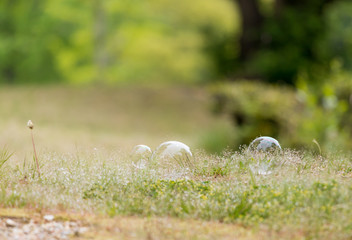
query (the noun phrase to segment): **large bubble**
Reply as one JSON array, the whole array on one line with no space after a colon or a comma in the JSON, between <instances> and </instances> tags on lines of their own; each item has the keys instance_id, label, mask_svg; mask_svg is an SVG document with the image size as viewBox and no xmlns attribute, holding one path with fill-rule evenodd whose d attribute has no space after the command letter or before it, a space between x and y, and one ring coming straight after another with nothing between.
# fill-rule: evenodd
<instances>
[{"instance_id":1,"label":"large bubble","mask_svg":"<svg viewBox=\"0 0 352 240\"><path fill-rule=\"evenodd\" d=\"M271 137L263 136L264 137L259 137L252 141L249 146L249 150L255 151L270 152L276 152L281 150L281 147L278 141L275 139Z\"/></svg>"},{"instance_id":2,"label":"large bubble","mask_svg":"<svg viewBox=\"0 0 352 240\"><path fill-rule=\"evenodd\" d=\"M159 161L164 161L168 163L172 163L174 162L178 163L181 167L191 167L192 165L192 160L193 156L188 145L178 141L168 141L159 145L153 154L153 159L157 159Z\"/></svg>"},{"instance_id":3,"label":"large bubble","mask_svg":"<svg viewBox=\"0 0 352 240\"><path fill-rule=\"evenodd\" d=\"M132 149L131 154L131 158L133 162L133 165L138 168L144 168L148 160L151 157L152 153L151 148L145 145L137 145Z\"/></svg>"}]
</instances>

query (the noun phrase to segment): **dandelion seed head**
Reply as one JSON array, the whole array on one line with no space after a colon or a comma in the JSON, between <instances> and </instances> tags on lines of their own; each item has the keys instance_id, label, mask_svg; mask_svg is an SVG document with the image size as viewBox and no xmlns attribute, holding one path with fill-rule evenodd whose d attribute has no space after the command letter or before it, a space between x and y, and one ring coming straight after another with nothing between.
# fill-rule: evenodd
<instances>
[{"instance_id":1,"label":"dandelion seed head","mask_svg":"<svg viewBox=\"0 0 352 240\"><path fill-rule=\"evenodd\" d=\"M34 126L32 121L30 119L27 123L27 127L30 129L33 129Z\"/></svg>"}]
</instances>

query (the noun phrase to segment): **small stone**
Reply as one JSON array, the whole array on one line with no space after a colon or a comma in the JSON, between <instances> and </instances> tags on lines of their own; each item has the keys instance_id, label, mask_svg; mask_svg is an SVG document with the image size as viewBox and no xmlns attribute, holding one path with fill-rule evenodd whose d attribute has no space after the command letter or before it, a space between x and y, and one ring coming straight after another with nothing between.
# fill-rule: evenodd
<instances>
[{"instance_id":1,"label":"small stone","mask_svg":"<svg viewBox=\"0 0 352 240\"><path fill-rule=\"evenodd\" d=\"M79 225L75 222L69 222L69 225L72 229L72 227L76 227Z\"/></svg>"},{"instance_id":2,"label":"small stone","mask_svg":"<svg viewBox=\"0 0 352 240\"><path fill-rule=\"evenodd\" d=\"M78 234L83 234L89 230L89 228L87 227L80 227L78 231L80 233Z\"/></svg>"},{"instance_id":3,"label":"small stone","mask_svg":"<svg viewBox=\"0 0 352 240\"><path fill-rule=\"evenodd\" d=\"M54 220L54 216L52 215L45 215L44 218L44 220L50 222Z\"/></svg>"},{"instance_id":4,"label":"small stone","mask_svg":"<svg viewBox=\"0 0 352 240\"><path fill-rule=\"evenodd\" d=\"M62 235L67 236L72 234L72 232L69 228L68 230L65 230L61 232Z\"/></svg>"},{"instance_id":5,"label":"small stone","mask_svg":"<svg viewBox=\"0 0 352 240\"><path fill-rule=\"evenodd\" d=\"M10 219L7 219L5 223L6 223L6 227L14 227L18 224L16 222Z\"/></svg>"},{"instance_id":6,"label":"small stone","mask_svg":"<svg viewBox=\"0 0 352 240\"><path fill-rule=\"evenodd\" d=\"M27 224L23 226L23 231L25 234L29 234L31 231L31 226L28 224Z\"/></svg>"}]
</instances>

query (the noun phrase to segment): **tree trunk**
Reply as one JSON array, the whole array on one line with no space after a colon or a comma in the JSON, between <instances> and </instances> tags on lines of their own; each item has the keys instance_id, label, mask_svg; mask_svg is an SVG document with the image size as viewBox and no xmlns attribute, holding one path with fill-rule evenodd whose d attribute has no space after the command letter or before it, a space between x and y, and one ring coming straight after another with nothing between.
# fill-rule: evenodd
<instances>
[{"instance_id":1,"label":"tree trunk","mask_svg":"<svg viewBox=\"0 0 352 240\"><path fill-rule=\"evenodd\" d=\"M241 16L242 20L242 33L240 41L241 48L240 55L240 60L247 60L254 53L260 48L261 38L261 30L263 18L259 10L258 4L258 0L236 0L240 9Z\"/></svg>"},{"instance_id":2,"label":"tree trunk","mask_svg":"<svg viewBox=\"0 0 352 240\"><path fill-rule=\"evenodd\" d=\"M11 66L4 68L3 74L2 74L4 78L6 83L11 84L13 84L15 81L15 72L13 67Z\"/></svg>"}]
</instances>

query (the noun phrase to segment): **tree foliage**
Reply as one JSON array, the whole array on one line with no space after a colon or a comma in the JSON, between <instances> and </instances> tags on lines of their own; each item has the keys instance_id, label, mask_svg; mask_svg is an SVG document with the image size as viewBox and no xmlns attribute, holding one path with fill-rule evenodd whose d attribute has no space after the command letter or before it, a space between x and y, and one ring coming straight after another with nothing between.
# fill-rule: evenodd
<instances>
[{"instance_id":1,"label":"tree foliage","mask_svg":"<svg viewBox=\"0 0 352 240\"><path fill-rule=\"evenodd\" d=\"M215 72L215 66L209 53L213 45L219 44L232 35L236 28L235 12L232 3L226 0L197 0L191 1L181 0L176 3L169 0L153 0L149 1L135 0L126 1L100 0L83 1L79 0L5 0L0 2L0 82L12 83L31 82L62 81L73 83L86 83L95 82L99 83L165 81L192 82L206 81L213 77Z\"/></svg>"},{"instance_id":2,"label":"tree foliage","mask_svg":"<svg viewBox=\"0 0 352 240\"><path fill-rule=\"evenodd\" d=\"M240 8L242 23L242 33L240 41L241 47L240 63L236 71L245 76L254 76L259 77L269 82L280 83L287 83L293 85L298 74L302 71L310 71L318 65L322 68L326 68L334 58L341 57L346 66L351 67L349 53L344 51L351 49L351 43L349 39L351 20L350 12L352 5L350 1L332 0L314 0L310 1L290 0L275 0L271 1L247 0L236 0Z\"/></svg>"},{"instance_id":3,"label":"tree foliage","mask_svg":"<svg viewBox=\"0 0 352 240\"><path fill-rule=\"evenodd\" d=\"M28 0L29 1L11 0L4 0L0 2L0 76L1 82L13 83L16 82L41 82L53 80L56 76L56 70L54 61L50 49L51 44L53 40L54 30L52 26L54 25L53 18L47 15L44 10L45 6L44 1ZM38 15L38 12L43 13Z\"/></svg>"},{"instance_id":4,"label":"tree foliage","mask_svg":"<svg viewBox=\"0 0 352 240\"><path fill-rule=\"evenodd\" d=\"M317 72L327 69L331 62L337 59L341 62L344 69L352 70L351 16L352 2L340 0L314 0L310 1L288 0L181 0L176 3L169 0L131 0L127 1L97 0L84 1L80 0L2 0L0 4L0 83L50 82L59 81L79 84L84 83L148 82L201 82L218 79L244 77L256 77L268 82L294 84L297 77L303 72L310 74L309 81L321 81L315 76Z\"/></svg>"}]
</instances>

